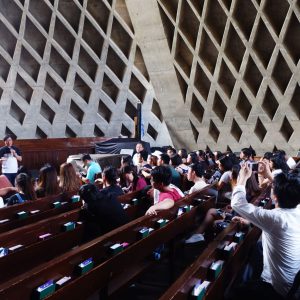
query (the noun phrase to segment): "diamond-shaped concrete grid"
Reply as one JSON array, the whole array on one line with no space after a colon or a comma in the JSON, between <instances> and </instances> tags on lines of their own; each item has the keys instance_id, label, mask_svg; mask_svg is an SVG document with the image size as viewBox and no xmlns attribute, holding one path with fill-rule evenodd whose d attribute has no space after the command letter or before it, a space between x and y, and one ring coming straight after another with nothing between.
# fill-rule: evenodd
<instances>
[{"instance_id":1,"label":"diamond-shaped concrete grid","mask_svg":"<svg viewBox=\"0 0 300 300\"><path fill-rule=\"evenodd\" d=\"M232 131L230 131L232 135L236 140L238 142L239 142L242 134L242 131L240 127L234 118L232 123L231 130Z\"/></svg>"},{"instance_id":2,"label":"diamond-shaped concrete grid","mask_svg":"<svg viewBox=\"0 0 300 300\"><path fill-rule=\"evenodd\" d=\"M256 31L255 38L253 45L253 48L256 53L263 64L266 69L270 60L275 46L275 42L273 39L264 22L261 18L260 20Z\"/></svg>"},{"instance_id":3,"label":"diamond-shaped concrete grid","mask_svg":"<svg viewBox=\"0 0 300 300\"><path fill-rule=\"evenodd\" d=\"M196 44L195 51L191 50L194 42L182 28L181 24L163 20L171 18L165 1L156 0L164 9L160 10L166 35L172 31L171 53L173 56L176 75L186 104L196 119L200 121L196 128L194 123L190 124L194 137L197 132L206 132L207 136L197 140L198 148L209 146L214 149L226 150L226 145L235 151L239 151L242 146L247 147L251 144L260 154L269 149L269 145L280 144L280 134L268 128L277 128L289 143L280 147L288 151L299 148L291 137L292 130L300 134L299 129L294 126L295 115L300 119L299 98L299 71L297 65L299 61L300 11L296 9L290 1L269 0L261 1L252 0L246 1L242 0L190 1L178 0L178 14L182 15L188 4L192 4L196 9L192 18L196 18L200 23ZM202 109L196 109L195 105L201 102ZM287 112L283 122L282 109ZM227 142L228 136L234 136L231 140ZM217 117L216 121L213 117L214 112ZM299 7L299 1L295 5ZM187 44L189 40L191 48Z\"/></svg>"},{"instance_id":4,"label":"diamond-shaped concrete grid","mask_svg":"<svg viewBox=\"0 0 300 300\"><path fill-rule=\"evenodd\" d=\"M284 94L288 84L292 75L292 73L285 60L281 52L279 52L274 68L272 74L272 76L275 82L279 88L282 94Z\"/></svg>"},{"instance_id":5,"label":"diamond-shaped concrete grid","mask_svg":"<svg viewBox=\"0 0 300 300\"><path fill-rule=\"evenodd\" d=\"M252 2L248 1L238 0L235 6L233 15L241 30L247 39L249 39L253 26L257 12Z\"/></svg>"},{"instance_id":6,"label":"diamond-shaped concrete grid","mask_svg":"<svg viewBox=\"0 0 300 300\"><path fill-rule=\"evenodd\" d=\"M8 62L0 55L0 75L5 82L7 79L8 74L10 69L10 66Z\"/></svg>"},{"instance_id":7,"label":"diamond-shaped concrete grid","mask_svg":"<svg viewBox=\"0 0 300 300\"><path fill-rule=\"evenodd\" d=\"M148 133L145 138L162 144L162 137L170 139L158 101L154 100L155 95L141 50L134 39L134 29L126 6L126 2L122 0L109 1L105 0L71 1L60 0L54 1L29 0L25 2L17 0L3 0L0 9L0 96L6 95L6 102L11 103L5 118L9 120L9 125L2 129L2 135L6 132L17 134L19 138L74 137L79 136L117 136L121 134L131 136L134 131L133 121L129 122L125 112L134 118L136 111L125 105L128 98L133 108L140 99L145 105L143 115ZM11 78L6 88L1 84ZM3 92L12 87L14 92ZM27 122L26 116L30 111L30 117ZM17 39L20 43L15 50ZM43 123L37 125L38 120Z\"/></svg>"},{"instance_id":8,"label":"diamond-shaped concrete grid","mask_svg":"<svg viewBox=\"0 0 300 300\"><path fill-rule=\"evenodd\" d=\"M210 31L219 44L221 44L222 39L226 23L227 18L225 13L218 1L208 1L207 6L205 22Z\"/></svg>"},{"instance_id":9,"label":"diamond-shaped concrete grid","mask_svg":"<svg viewBox=\"0 0 300 300\"><path fill-rule=\"evenodd\" d=\"M296 13L292 13L284 39L284 44L289 52L295 64L297 64L299 60L300 56L300 23L295 14Z\"/></svg>"},{"instance_id":10,"label":"diamond-shaped concrete grid","mask_svg":"<svg viewBox=\"0 0 300 300\"><path fill-rule=\"evenodd\" d=\"M279 105L274 95L269 87L268 87L263 101L262 106L264 110L271 120L273 119L277 110L279 106Z\"/></svg>"},{"instance_id":11,"label":"diamond-shaped concrete grid","mask_svg":"<svg viewBox=\"0 0 300 300\"><path fill-rule=\"evenodd\" d=\"M264 11L265 15L266 15L275 31L278 36L279 36L282 26L286 17L287 11L288 13L289 6L288 2L285 0L268 0L265 2Z\"/></svg>"},{"instance_id":12,"label":"diamond-shaped concrete grid","mask_svg":"<svg viewBox=\"0 0 300 300\"><path fill-rule=\"evenodd\" d=\"M282 135L286 141L287 142L289 142L289 140L291 137L294 131L294 130L290 123L286 117L285 115L281 128L280 127L280 131Z\"/></svg>"},{"instance_id":13,"label":"diamond-shaped concrete grid","mask_svg":"<svg viewBox=\"0 0 300 300\"><path fill-rule=\"evenodd\" d=\"M158 133L153 126L149 123L148 126L147 132L155 142L156 138L157 140Z\"/></svg>"},{"instance_id":14,"label":"diamond-shaped concrete grid","mask_svg":"<svg viewBox=\"0 0 300 300\"><path fill-rule=\"evenodd\" d=\"M261 142L263 142L264 139L267 132L267 131L265 127L259 118L258 117L255 127L254 132Z\"/></svg>"},{"instance_id":15,"label":"diamond-shaped concrete grid","mask_svg":"<svg viewBox=\"0 0 300 300\"><path fill-rule=\"evenodd\" d=\"M199 132L198 131L192 122L190 120L190 123L194 139L196 143L197 143L199 135Z\"/></svg>"}]
</instances>

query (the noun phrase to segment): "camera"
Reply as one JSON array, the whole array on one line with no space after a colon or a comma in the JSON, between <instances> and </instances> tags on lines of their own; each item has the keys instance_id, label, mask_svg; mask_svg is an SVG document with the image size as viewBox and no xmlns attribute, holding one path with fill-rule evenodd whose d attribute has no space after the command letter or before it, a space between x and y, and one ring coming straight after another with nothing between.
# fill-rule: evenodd
<instances>
[{"instance_id":1,"label":"camera","mask_svg":"<svg viewBox=\"0 0 300 300\"><path fill-rule=\"evenodd\" d=\"M251 166L252 171L256 171L257 173L258 169L258 162L252 162L248 164L250 165L248 166Z\"/></svg>"}]
</instances>

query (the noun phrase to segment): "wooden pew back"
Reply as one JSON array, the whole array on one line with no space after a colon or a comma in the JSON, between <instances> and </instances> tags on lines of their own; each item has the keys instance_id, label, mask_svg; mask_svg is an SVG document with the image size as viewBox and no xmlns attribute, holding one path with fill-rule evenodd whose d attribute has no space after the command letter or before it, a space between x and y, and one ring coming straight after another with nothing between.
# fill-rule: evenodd
<instances>
[{"instance_id":1,"label":"wooden pew back","mask_svg":"<svg viewBox=\"0 0 300 300\"><path fill-rule=\"evenodd\" d=\"M170 287L160 298L160 300L179 299L190 299L191 290L199 279L204 280L207 278L208 273L208 269L212 262L219 259L225 260L225 265L217 279L212 282L206 294L204 299L223 299L225 290L230 288L238 273L246 261L249 250L258 239L262 231L256 227L252 228L245 232L246 234L245 239L238 246L234 253L234 255L227 259L223 257L218 248L225 240L232 240L233 235L240 229L237 223L231 223L228 227L221 232L217 236L206 248L201 254L184 272ZM258 205L261 200L269 197L270 192L270 188L266 188L253 202L254 205ZM271 202L270 199L265 208L270 208Z\"/></svg>"},{"instance_id":2,"label":"wooden pew back","mask_svg":"<svg viewBox=\"0 0 300 300\"><path fill-rule=\"evenodd\" d=\"M137 261L142 259L151 253L158 245L171 239L179 233L182 232L194 224L194 218L197 213L197 207L177 218L176 217L179 205L190 204L193 200L196 194L188 196L184 199L178 202L174 208L168 211L163 211L156 217L144 216L108 233L61 256L54 259L48 263L42 265L5 283L0 286L0 297L19 297L21 294L23 299L30 298L33 289L49 279L56 280L63 276L72 274L73 278L71 282L50 297L54 299L68 298L81 299L90 294L102 286L106 285L109 279L119 273L118 270L125 268L133 263L132 256ZM146 238L137 241L137 234L139 229L143 227L153 227L156 220L167 217L170 220L165 227L156 230ZM96 266L88 273L82 276L74 276L74 270L79 263L91 257L92 257ZM109 246L121 242L129 242L129 247L113 257L108 254ZM207 210L214 204L215 200L211 197L209 201L203 202L202 206Z\"/></svg>"}]
</instances>

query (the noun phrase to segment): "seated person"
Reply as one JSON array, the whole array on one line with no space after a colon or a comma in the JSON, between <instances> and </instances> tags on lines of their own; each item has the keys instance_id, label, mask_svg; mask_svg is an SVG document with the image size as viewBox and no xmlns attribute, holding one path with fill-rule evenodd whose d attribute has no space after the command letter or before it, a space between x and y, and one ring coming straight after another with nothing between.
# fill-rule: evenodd
<instances>
[{"instance_id":1,"label":"seated person","mask_svg":"<svg viewBox=\"0 0 300 300\"><path fill-rule=\"evenodd\" d=\"M86 177L82 176L81 179L84 183L89 183L94 184L95 180L95 175L102 172L100 165L96 162L92 160L91 156L88 154L84 154L81 159L82 159L84 165L87 169L87 172Z\"/></svg>"},{"instance_id":2,"label":"seated person","mask_svg":"<svg viewBox=\"0 0 300 300\"><path fill-rule=\"evenodd\" d=\"M189 194L202 189L207 185L204 178L203 177L204 173L204 169L201 163L197 163L195 164L191 164L188 168L187 179L190 181L194 182L194 184L190 190L189 189Z\"/></svg>"},{"instance_id":3,"label":"seated person","mask_svg":"<svg viewBox=\"0 0 300 300\"><path fill-rule=\"evenodd\" d=\"M72 163L63 163L60 167L59 186L60 190L64 193L72 193L77 194L79 190L81 184L80 179L81 178L77 175Z\"/></svg>"},{"instance_id":4,"label":"seated person","mask_svg":"<svg viewBox=\"0 0 300 300\"><path fill-rule=\"evenodd\" d=\"M147 163L144 165L143 166L140 171L142 175L143 175L146 180L146 182L150 184L151 172L151 170L157 166L157 164L158 156L154 155L155 154L150 154L147 159Z\"/></svg>"},{"instance_id":5,"label":"seated person","mask_svg":"<svg viewBox=\"0 0 300 300\"><path fill-rule=\"evenodd\" d=\"M47 197L45 196L54 195L58 195L60 192L58 181L57 173L55 168L49 164L45 164L40 170L39 178L38 178L36 190L36 194L38 198Z\"/></svg>"},{"instance_id":6,"label":"seated person","mask_svg":"<svg viewBox=\"0 0 300 300\"><path fill-rule=\"evenodd\" d=\"M235 299L283 299L289 291L293 283L295 276L300 269L300 238L300 211L299 207L300 197L300 183L298 178L281 173L275 176L273 180L273 192L275 200L275 209L267 210L255 206L247 202L246 197L245 185L252 172L251 168L247 164L243 164L233 194L231 204L234 210L242 217L246 219L263 231L262 235L263 257L263 271L260 280L248 284L244 287L239 289Z\"/></svg>"},{"instance_id":7,"label":"seated person","mask_svg":"<svg viewBox=\"0 0 300 300\"><path fill-rule=\"evenodd\" d=\"M94 184L89 184L85 185L80 188L79 194L86 204L88 213L85 239L89 239L94 238L100 234L103 234L127 223L129 220L127 215L117 198L119 196L123 194L121 187L117 185L118 174L116 169L112 167L107 167L103 170L102 177L104 188L99 192Z\"/></svg>"},{"instance_id":8,"label":"seated person","mask_svg":"<svg viewBox=\"0 0 300 300\"><path fill-rule=\"evenodd\" d=\"M0 197L3 197L5 199L14 194L17 192L17 188L13 186L6 176L4 175L0 175Z\"/></svg>"},{"instance_id":9,"label":"seated person","mask_svg":"<svg viewBox=\"0 0 300 300\"><path fill-rule=\"evenodd\" d=\"M168 146L166 150L167 155L171 158L172 157L177 154L176 152L176 148L175 150L172 146Z\"/></svg>"},{"instance_id":10,"label":"seated person","mask_svg":"<svg viewBox=\"0 0 300 300\"><path fill-rule=\"evenodd\" d=\"M7 200L7 204L8 206L16 204L19 204L29 200L36 200L36 195L34 191L32 182L31 177L24 173L19 173L21 174L18 174L15 180L15 185L17 189L17 193L9 198Z\"/></svg>"},{"instance_id":11,"label":"seated person","mask_svg":"<svg viewBox=\"0 0 300 300\"><path fill-rule=\"evenodd\" d=\"M178 171L177 171L172 167L174 166L170 166L170 157L166 154L164 153L159 156L157 164L160 166L165 165L170 167L171 173L172 174L171 179L171 183L178 187L181 187L181 176Z\"/></svg>"},{"instance_id":12,"label":"seated person","mask_svg":"<svg viewBox=\"0 0 300 300\"><path fill-rule=\"evenodd\" d=\"M187 155L187 150L183 148L184 149L181 149L178 151L178 155L182 158L182 163L186 164L187 163L187 159L188 153Z\"/></svg>"},{"instance_id":13,"label":"seated person","mask_svg":"<svg viewBox=\"0 0 300 300\"><path fill-rule=\"evenodd\" d=\"M147 186L146 179L142 176L138 176L134 169L135 168L133 168L129 166L125 166L121 168L120 173L120 184L124 192L132 192L141 190Z\"/></svg>"},{"instance_id":14,"label":"seated person","mask_svg":"<svg viewBox=\"0 0 300 300\"><path fill-rule=\"evenodd\" d=\"M157 167L151 171L152 180L151 181L152 186L154 189L159 191L158 196L157 203L154 195L154 204L147 210L146 215L157 215L157 211L164 210L168 209L174 206L174 203L183 197L183 193L177 188L170 186L172 177L172 173L169 166L162 165Z\"/></svg>"},{"instance_id":15,"label":"seated person","mask_svg":"<svg viewBox=\"0 0 300 300\"><path fill-rule=\"evenodd\" d=\"M180 174L186 174L188 171L188 166L182 163L182 159L178 154L174 154L170 159L171 166Z\"/></svg>"},{"instance_id":16,"label":"seated person","mask_svg":"<svg viewBox=\"0 0 300 300\"><path fill-rule=\"evenodd\" d=\"M233 211L231 206L228 205L221 209L213 208L209 209L206 215L204 220L191 237L184 242L187 244L205 241L204 235L205 231L212 225L216 225L220 222L225 221L230 221L233 216L236 216L236 212ZM254 173L247 181L246 186L248 202L252 200L254 196L258 196L259 192L258 184L255 178ZM236 186L238 176L240 169L240 165L234 165L232 169L231 180L230 178L230 183L233 188ZM236 217L234 220L238 221L243 219ZM231 192L229 197L231 200Z\"/></svg>"}]
</instances>

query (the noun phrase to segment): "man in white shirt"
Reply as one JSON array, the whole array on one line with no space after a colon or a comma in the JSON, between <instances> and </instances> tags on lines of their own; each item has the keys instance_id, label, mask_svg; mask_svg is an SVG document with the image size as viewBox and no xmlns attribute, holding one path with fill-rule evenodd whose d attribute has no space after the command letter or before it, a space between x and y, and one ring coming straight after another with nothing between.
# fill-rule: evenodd
<instances>
[{"instance_id":1,"label":"man in white shirt","mask_svg":"<svg viewBox=\"0 0 300 300\"><path fill-rule=\"evenodd\" d=\"M138 142L136 145L136 151L132 157L133 163L134 166L138 166L141 162L141 158L143 161L147 161L148 153L144 148L142 142Z\"/></svg>"},{"instance_id":2,"label":"man in white shirt","mask_svg":"<svg viewBox=\"0 0 300 300\"><path fill-rule=\"evenodd\" d=\"M263 262L263 271L261 275L261 281L253 282L240 291L236 299L281 299L286 296L292 285L296 274L300 269L300 210L298 205L300 201L300 181L295 177L288 177L282 173L274 177L273 182L273 191L276 205L274 210L266 210L260 207L257 207L247 202L245 187L247 179L251 177L252 171L248 164L244 164L241 169L237 183L233 191L231 206L238 214L262 230Z\"/></svg>"},{"instance_id":3,"label":"man in white shirt","mask_svg":"<svg viewBox=\"0 0 300 300\"><path fill-rule=\"evenodd\" d=\"M6 176L14 186L15 183L15 178L17 174L18 168L18 162L21 162L22 160L21 152L17 147L13 146L13 139L11 135L6 135L4 138L5 147L0 148L0 154L2 165L2 174Z\"/></svg>"}]
</instances>

